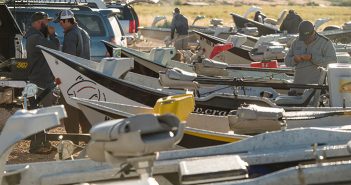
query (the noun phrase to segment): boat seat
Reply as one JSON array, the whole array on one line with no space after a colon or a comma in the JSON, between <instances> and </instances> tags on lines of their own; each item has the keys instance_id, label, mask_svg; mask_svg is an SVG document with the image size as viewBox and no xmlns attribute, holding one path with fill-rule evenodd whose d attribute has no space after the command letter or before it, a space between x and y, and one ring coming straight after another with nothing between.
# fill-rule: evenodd
<instances>
[{"instance_id":1,"label":"boat seat","mask_svg":"<svg viewBox=\"0 0 351 185\"><path fill-rule=\"evenodd\" d=\"M174 68L172 69L168 69L165 74L166 74L168 78L176 80L191 81L193 81L197 76L197 74L195 73L188 72L180 69L178 68Z\"/></svg>"},{"instance_id":2,"label":"boat seat","mask_svg":"<svg viewBox=\"0 0 351 185\"><path fill-rule=\"evenodd\" d=\"M247 36L237 35L230 35L227 40L227 43L232 43L234 47L239 47L243 46L243 44L247 42Z\"/></svg>"},{"instance_id":3,"label":"boat seat","mask_svg":"<svg viewBox=\"0 0 351 185\"><path fill-rule=\"evenodd\" d=\"M239 119L256 119L254 120L267 119L278 120L282 118L284 113L285 112L283 108L275 107L265 107L259 106L252 104L248 105L250 106L245 106L239 107L237 111L236 110L236 115L237 115Z\"/></svg>"},{"instance_id":4,"label":"boat seat","mask_svg":"<svg viewBox=\"0 0 351 185\"><path fill-rule=\"evenodd\" d=\"M275 103L280 106L318 106L319 100L320 95L321 91L320 89L306 89L301 96L279 96L275 99ZM327 71L321 68L320 70L321 70L320 78L318 82L319 85L325 84L326 77L327 75Z\"/></svg>"},{"instance_id":5,"label":"boat seat","mask_svg":"<svg viewBox=\"0 0 351 185\"><path fill-rule=\"evenodd\" d=\"M214 77L219 76L228 76L228 72L227 70L222 68L208 67L203 63L194 63L194 70L196 73L197 74L201 75Z\"/></svg>"},{"instance_id":6,"label":"boat seat","mask_svg":"<svg viewBox=\"0 0 351 185\"><path fill-rule=\"evenodd\" d=\"M220 26L218 25L223 25L223 19L214 18L210 20L210 24L214 26L215 27Z\"/></svg>"},{"instance_id":7,"label":"boat seat","mask_svg":"<svg viewBox=\"0 0 351 185\"><path fill-rule=\"evenodd\" d=\"M152 48L149 55L149 60L150 60L156 63L164 65L168 65L166 64L175 56L177 52L175 48L173 47L169 48Z\"/></svg>"},{"instance_id":8,"label":"boat seat","mask_svg":"<svg viewBox=\"0 0 351 185\"><path fill-rule=\"evenodd\" d=\"M119 58L110 57L106 58L103 58L99 64L98 65L96 70L104 74L115 78L119 78L124 74L125 74L129 71L134 68L134 63L133 59L129 58Z\"/></svg>"},{"instance_id":9,"label":"boat seat","mask_svg":"<svg viewBox=\"0 0 351 185\"><path fill-rule=\"evenodd\" d=\"M202 62L203 63L205 67L217 68L224 69L228 67L228 64L226 63L216 61L209 59L203 59Z\"/></svg>"},{"instance_id":10,"label":"boat seat","mask_svg":"<svg viewBox=\"0 0 351 185\"><path fill-rule=\"evenodd\" d=\"M351 30L351 22L347 22L343 24L342 28L345 30Z\"/></svg>"},{"instance_id":11,"label":"boat seat","mask_svg":"<svg viewBox=\"0 0 351 185\"><path fill-rule=\"evenodd\" d=\"M313 97L315 90L313 89L307 89L309 90L305 90L304 93L300 96L278 96L275 100L275 104L283 106L283 105L292 106L302 106L302 105L306 106L309 102L306 102L312 99L310 98Z\"/></svg>"},{"instance_id":12,"label":"boat seat","mask_svg":"<svg viewBox=\"0 0 351 185\"><path fill-rule=\"evenodd\" d=\"M230 129L234 131L237 134L256 134L263 133L269 131L280 130L282 126L282 119L284 115L285 111L283 108L275 107L264 107L251 104L247 106L239 107L237 111L233 111L229 113L228 117L229 125Z\"/></svg>"},{"instance_id":13,"label":"boat seat","mask_svg":"<svg viewBox=\"0 0 351 185\"><path fill-rule=\"evenodd\" d=\"M185 89L194 90L200 87L198 85L195 81L194 83L193 80L198 76L194 73L187 72L176 68L174 69L169 69L165 72L159 72L159 81L162 86L165 87L173 88L178 89Z\"/></svg>"}]
</instances>

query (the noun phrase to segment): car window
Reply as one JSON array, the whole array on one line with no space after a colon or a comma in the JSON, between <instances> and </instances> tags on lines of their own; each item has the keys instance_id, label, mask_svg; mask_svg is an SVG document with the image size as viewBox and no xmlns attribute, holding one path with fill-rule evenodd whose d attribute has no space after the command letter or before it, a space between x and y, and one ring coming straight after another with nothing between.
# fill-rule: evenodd
<instances>
[{"instance_id":1,"label":"car window","mask_svg":"<svg viewBox=\"0 0 351 185\"><path fill-rule=\"evenodd\" d=\"M106 35L106 31L103 23L100 17L95 15L87 15L77 14L75 15L79 26L81 27L88 32L90 36L104 36Z\"/></svg>"},{"instance_id":2,"label":"car window","mask_svg":"<svg viewBox=\"0 0 351 185\"><path fill-rule=\"evenodd\" d=\"M131 12L131 10L126 6L121 7L123 8L119 8L120 12L120 13L117 14L119 20L133 20L134 18L134 17Z\"/></svg>"},{"instance_id":3,"label":"car window","mask_svg":"<svg viewBox=\"0 0 351 185\"><path fill-rule=\"evenodd\" d=\"M121 12L117 14L118 19L121 20L125 20L126 18L125 19L123 8L118 8L120 11Z\"/></svg>"},{"instance_id":4,"label":"car window","mask_svg":"<svg viewBox=\"0 0 351 185\"><path fill-rule=\"evenodd\" d=\"M122 36L122 34L119 23L118 22L116 17L114 16L110 16L108 19L111 25L115 36Z\"/></svg>"},{"instance_id":5,"label":"car window","mask_svg":"<svg viewBox=\"0 0 351 185\"><path fill-rule=\"evenodd\" d=\"M15 18L19 26L22 31L27 31L31 26L31 21L30 19L33 13L34 12L18 12L16 11L15 13L12 9L11 11Z\"/></svg>"}]
</instances>

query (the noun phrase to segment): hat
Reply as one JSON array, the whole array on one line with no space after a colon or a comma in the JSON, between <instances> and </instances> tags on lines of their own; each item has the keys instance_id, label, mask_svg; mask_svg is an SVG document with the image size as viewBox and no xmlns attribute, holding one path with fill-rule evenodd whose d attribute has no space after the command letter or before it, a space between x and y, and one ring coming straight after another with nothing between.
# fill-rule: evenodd
<instances>
[{"instance_id":1,"label":"hat","mask_svg":"<svg viewBox=\"0 0 351 185\"><path fill-rule=\"evenodd\" d=\"M313 24L309 21L302 21L299 25L298 29L299 31L299 40L304 41L314 32L314 28Z\"/></svg>"},{"instance_id":2,"label":"hat","mask_svg":"<svg viewBox=\"0 0 351 185\"><path fill-rule=\"evenodd\" d=\"M180 13L180 9L179 8L175 8L173 12L176 13Z\"/></svg>"},{"instance_id":3,"label":"hat","mask_svg":"<svg viewBox=\"0 0 351 185\"><path fill-rule=\"evenodd\" d=\"M59 22L61 20L65 19L69 19L74 18L74 13L70 10L62 10L58 15L54 22Z\"/></svg>"},{"instance_id":4,"label":"hat","mask_svg":"<svg viewBox=\"0 0 351 185\"><path fill-rule=\"evenodd\" d=\"M47 20L51 21L54 19L51 17L49 17L47 13L43 12L35 12L31 17L31 23L35 22L39 20L47 19Z\"/></svg>"}]
</instances>

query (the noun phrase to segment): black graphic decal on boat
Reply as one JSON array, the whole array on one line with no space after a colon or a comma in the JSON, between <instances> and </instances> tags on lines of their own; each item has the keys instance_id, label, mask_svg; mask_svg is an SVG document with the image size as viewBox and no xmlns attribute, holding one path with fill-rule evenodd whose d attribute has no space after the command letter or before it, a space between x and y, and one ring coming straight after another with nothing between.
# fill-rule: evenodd
<instances>
[{"instance_id":1,"label":"black graphic decal on boat","mask_svg":"<svg viewBox=\"0 0 351 185\"><path fill-rule=\"evenodd\" d=\"M84 80L84 78L83 77L79 75L76 79L76 82L72 85L71 85L67 91L67 93L69 96L78 97L87 97L87 99L94 100L102 101L106 101L106 97L104 93L100 91L101 90L97 87L97 83L93 81L89 80Z\"/></svg>"}]
</instances>

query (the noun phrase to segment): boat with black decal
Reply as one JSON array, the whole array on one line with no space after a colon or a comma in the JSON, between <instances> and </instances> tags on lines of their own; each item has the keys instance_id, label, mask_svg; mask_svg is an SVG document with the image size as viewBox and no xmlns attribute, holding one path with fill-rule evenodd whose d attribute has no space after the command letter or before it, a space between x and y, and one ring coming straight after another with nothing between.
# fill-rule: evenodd
<instances>
[{"instance_id":1,"label":"boat with black decal","mask_svg":"<svg viewBox=\"0 0 351 185\"><path fill-rule=\"evenodd\" d=\"M143 84L132 82L121 78L121 76L127 78L128 76L122 68L116 68L117 63L113 61L100 62L100 63L87 60L64 53L59 51L46 48L42 46L37 46L40 47L55 77L61 82L60 87L62 94L70 105L69 98L71 96L95 100L108 101L130 105L143 106L141 105L153 106L157 100L157 99L171 95L180 94L184 94L184 91L176 91L164 88L160 89L152 88L153 84L147 84L146 82ZM275 104L266 98L252 96L248 96L228 94L220 94L213 93L202 97L196 97L196 101L195 110L201 110L201 113L210 113L214 115L225 115L229 113L229 111L237 109L241 104L245 103L250 104L250 103L259 105L272 107L276 106ZM122 65L128 72L130 66ZM140 78L149 78L144 76L140 76ZM278 86L285 86L281 84L275 84ZM224 85L230 85L229 82Z\"/></svg>"}]
</instances>

